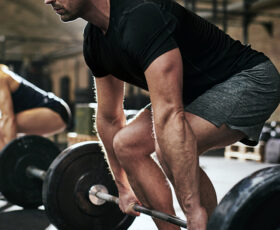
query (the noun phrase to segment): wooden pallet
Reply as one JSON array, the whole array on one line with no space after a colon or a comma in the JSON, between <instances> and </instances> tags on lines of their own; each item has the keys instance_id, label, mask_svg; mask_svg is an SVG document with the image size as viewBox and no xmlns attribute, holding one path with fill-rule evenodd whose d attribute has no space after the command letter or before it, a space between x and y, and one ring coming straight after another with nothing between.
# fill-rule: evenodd
<instances>
[{"instance_id":1,"label":"wooden pallet","mask_svg":"<svg viewBox=\"0 0 280 230\"><path fill-rule=\"evenodd\" d=\"M263 142L261 142L256 146L248 146L243 144L239 142L236 142L236 143L226 147L225 150L225 155L224 153L225 158L230 159L248 160L258 161L259 162L263 162L264 160L264 148L265 146Z\"/></svg>"},{"instance_id":2,"label":"wooden pallet","mask_svg":"<svg viewBox=\"0 0 280 230\"><path fill-rule=\"evenodd\" d=\"M86 141L99 141L97 137L98 136L92 135L79 134L75 132L69 132L67 135L67 145L70 146L74 144Z\"/></svg>"}]
</instances>

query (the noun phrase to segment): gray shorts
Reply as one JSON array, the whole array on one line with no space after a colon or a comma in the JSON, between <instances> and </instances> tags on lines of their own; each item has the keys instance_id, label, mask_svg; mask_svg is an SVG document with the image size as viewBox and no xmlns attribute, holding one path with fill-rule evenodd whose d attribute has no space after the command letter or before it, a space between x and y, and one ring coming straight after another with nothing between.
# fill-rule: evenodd
<instances>
[{"instance_id":1,"label":"gray shorts","mask_svg":"<svg viewBox=\"0 0 280 230\"><path fill-rule=\"evenodd\" d=\"M264 124L279 104L280 100L280 76L277 70L271 62L272 61L267 61L250 69L244 70L234 75L230 78L223 82L214 86L185 107L185 111L189 112L207 120L219 128L223 124L225 124L232 129L239 130L248 136L240 142L249 145L255 145L257 144ZM149 106L145 107L149 109Z\"/></svg>"}]
</instances>

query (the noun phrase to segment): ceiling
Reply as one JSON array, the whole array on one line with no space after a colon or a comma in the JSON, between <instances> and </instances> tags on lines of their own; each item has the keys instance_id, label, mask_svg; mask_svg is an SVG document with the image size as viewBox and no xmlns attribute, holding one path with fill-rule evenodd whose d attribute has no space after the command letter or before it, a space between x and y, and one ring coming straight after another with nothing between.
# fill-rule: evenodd
<instances>
[{"instance_id":1,"label":"ceiling","mask_svg":"<svg viewBox=\"0 0 280 230\"><path fill-rule=\"evenodd\" d=\"M68 23L64 23L60 21L60 17L54 13L50 5L45 5L43 0L0 0L0 61L26 60L48 60L81 53L82 49L82 40L83 30L86 22L81 19ZM209 19L213 18L213 1L217 4L217 10L221 23L223 8L223 2L226 0L196 0L196 5L198 14ZM280 0L248 0L252 3L251 10L258 13L265 12L271 16L270 10L279 9L273 14L280 17ZM227 8L231 20L242 15L243 4L243 0L227 0L228 3ZM195 0L178 0L192 10L191 3Z\"/></svg>"}]
</instances>

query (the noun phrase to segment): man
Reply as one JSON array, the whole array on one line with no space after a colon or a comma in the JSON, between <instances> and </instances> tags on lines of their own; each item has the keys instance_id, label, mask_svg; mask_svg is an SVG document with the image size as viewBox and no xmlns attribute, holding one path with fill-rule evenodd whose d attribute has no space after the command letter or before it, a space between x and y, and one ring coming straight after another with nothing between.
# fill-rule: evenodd
<instances>
[{"instance_id":1,"label":"man","mask_svg":"<svg viewBox=\"0 0 280 230\"><path fill-rule=\"evenodd\" d=\"M36 87L36 86L25 80L10 70L6 65L0 64L0 150L20 133L27 134L45 135L44 136L55 134L62 131L70 124L71 118L71 113L67 104L61 99L57 97L52 93L48 93Z\"/></svg>"},{"instance_id":2,"label":"man","mask_svg":"<svg viewBox=\"0 0 280 230\"><path fill-rule=\"evenodd\" d=\"M178 4L168 0L45 0L45 4L50 4L64 22L81 17L89 22L84 33L84 50L85 60L95 76L98 106L96 123L99 135L103 143L119 193L121 210L127 213L138 215L131 207L135 202L174 215L171 193L163 173L149 155L156 150L162 169L174 187L180 205L187 218L189 230L205 229L207 220L217 203L214 189L208 177L199 166L198 155L210 149L222 147L240 140L248 144L256 144L263 125L279 103L280 89L280 78L278 72L266 56L234 40L216 27ZM127 125L123 111L124 81L150 91L151 105L144 108L134 120ZM158 229L179 229L179 227L155 219Z\"/></svg>"}]
</instances>

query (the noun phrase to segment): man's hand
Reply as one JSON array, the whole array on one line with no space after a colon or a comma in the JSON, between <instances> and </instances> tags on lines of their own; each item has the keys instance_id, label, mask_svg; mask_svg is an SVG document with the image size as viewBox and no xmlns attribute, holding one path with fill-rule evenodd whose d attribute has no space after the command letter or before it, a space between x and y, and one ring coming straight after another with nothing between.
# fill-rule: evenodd
<instances>
[{"instance_id":1,"label":"man's hand","mask_svg":"<svg viewBox=\"0 0 280 230\"><path fill-rule=\"evenodd\" d=\"M138 212L134 211L133 207L135 204L139 204L140 206L140 202L137 198L132 190L128 190L122 191L119 190L119 206L122 211L123 212L130 215L138 216L141 214Z\"/></svg>"}]
</instances>

